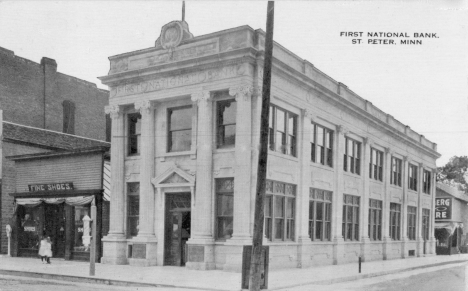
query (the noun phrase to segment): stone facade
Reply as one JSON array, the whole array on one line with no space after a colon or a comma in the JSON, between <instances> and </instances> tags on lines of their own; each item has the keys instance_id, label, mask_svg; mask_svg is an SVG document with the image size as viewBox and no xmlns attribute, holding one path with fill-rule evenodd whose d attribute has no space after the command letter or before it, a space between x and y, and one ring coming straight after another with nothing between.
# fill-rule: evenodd
<instances>
[{"instance_id":1,"label":"stone facade","mask_svg":"<svg viewBox=\"0 0 468 291\"><path fill-rule=\"evenodd\" d=\"M177 226L167 222L177 211L167 204L178 193L187 193L190 197L191 228L186 247L175 251L186 257L177 260L191 269L241 271L243 245L251 244L258 154L265 32L245 26L191 38L186 22L171 22L163 29L155 47L110 57L110 73L101 79L110 89L110 104L106 109L113 119L111 156L112 164L112 197L109 235L104 240L104 263L144 265L168 265L174 252L171 234L176 234ZM433 235L423 238L422 209L433 209L435 193L435 161L439 156L436 145L363 99L301 58L275 42L273 57L271 100L274 123L270 123L273 139L270 145L267 175L272 216L265 224L268 230L263 244L270 246L270 268L291 268L354 262L360 256L366 261L432 255L436 252ZM183 151L170 150L174 140L172 129L179 124L170 115L179 108L186 108L192 116ZM128 183L140 183L138 236L130 235ZM129 154L133 124L128 117L140 112L139 154ZM222 101L236 103L234 126L221 120ZM370 238L369 209L375 202L380 218L378 235ZM317 213L309 220L310 206L330 204L330 208L322 208L329 217L327 221ZM417 208L416 219L408 223L407 206ZM136 244L147 252L136 258L130 246ZM230 129L236 143L221 141ZM225 180L234 181L228 186L220 184ZM222 236L219 230L231 230ZM433 216L428 227L433 230ZM414 230L408 239L410 225ZM397 166L391 171L392 162Z\"/></svg>"}]
</instances>

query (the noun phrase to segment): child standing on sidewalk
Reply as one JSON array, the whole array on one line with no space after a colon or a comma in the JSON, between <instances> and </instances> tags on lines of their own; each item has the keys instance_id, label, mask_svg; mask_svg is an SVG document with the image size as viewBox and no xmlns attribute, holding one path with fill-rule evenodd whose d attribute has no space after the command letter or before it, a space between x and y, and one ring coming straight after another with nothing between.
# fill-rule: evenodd
<instances>
[{"instance_id":1,"label":"child standing on sidewalk","mask_svg":"<svg viewBox=\"0 0 468 291\"><path fill-rule=\"evenodd\" d=\"M46 237L44 236L40 243L39 254L40 257L41 255L41 261L44 262L42 263L47 262L47 264L50 264L50 257L52 257L52 254L50 237Z\"/></svg>"}]
</instances>

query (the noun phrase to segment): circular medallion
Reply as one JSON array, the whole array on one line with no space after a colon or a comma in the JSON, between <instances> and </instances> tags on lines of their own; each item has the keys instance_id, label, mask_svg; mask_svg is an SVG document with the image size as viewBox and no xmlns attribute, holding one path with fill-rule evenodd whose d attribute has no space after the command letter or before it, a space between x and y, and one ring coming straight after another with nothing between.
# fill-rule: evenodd
<instances>
[{"instance_id":1,"label":"circular medallion","mask_svg":"<svg viewBox=\"0 0 468 291\"><path fill-rule=\"evenodd\" d=\"M183 29L180 23L176 22L171 22L163 27L160 39L161 45L164 49L170 49L174 48L178 46L182 40L183 36Z\"/></svg>"}]
</instances>

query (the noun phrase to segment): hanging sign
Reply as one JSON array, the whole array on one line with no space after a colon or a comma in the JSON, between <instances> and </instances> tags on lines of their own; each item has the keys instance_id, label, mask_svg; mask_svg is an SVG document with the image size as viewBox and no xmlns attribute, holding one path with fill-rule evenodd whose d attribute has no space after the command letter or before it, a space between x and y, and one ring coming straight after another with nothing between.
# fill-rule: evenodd
<instances>
[{"instance_id":1,"label":"hanging sign","mask_svg":"<svg viewBox=\"0 0 468 291\"><path fill-rule=\"evenodd\" d=\"M46 191L55 191L72 190L74 189L73 184L73 182L61 182L63 183L59 183L39 184L34 184L28 185L29 192Z\"/></svg>"},{"instance_id":2,"label":"hanging sign","mask_svg":"<svg viewBox=\"0 0 468 291\"><path fill-rule=\"evenodd\" d=\"M451 219L452 205L452 198L436 198L435 201L435 219Z\"/></svg>"}]
</instances>

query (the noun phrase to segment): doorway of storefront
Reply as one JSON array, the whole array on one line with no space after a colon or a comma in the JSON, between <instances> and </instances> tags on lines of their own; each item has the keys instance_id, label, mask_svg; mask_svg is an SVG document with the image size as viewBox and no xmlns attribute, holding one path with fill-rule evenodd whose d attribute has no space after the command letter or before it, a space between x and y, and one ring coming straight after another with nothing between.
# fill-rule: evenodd
<instances>
[{"instance_id":1,"label":"doorway of storefront","mask_svg":"<svg viewBox=\"0 0 468 291\"><path fill-rule=\"evenodd\" d=\"M63 258L65 254L65 229L64 204L58 204L60 205L52 204L44 204L44 234L50 237L52 244L53 257L58 257Z\"/></svg>"},{"instance_id":2,"label":"doorway of storefront","mask_svg":"<svg viewBox=\"0 0 468 291\"><path fill-rule=\"evenodd\" d=\"M186 243L190 237L191 229L191 198L190 193L172 193L166 194L165 217L165 237L164 260L164 265L181 266L185 266L186 260Z\"/></svg>"}]
</instances>

